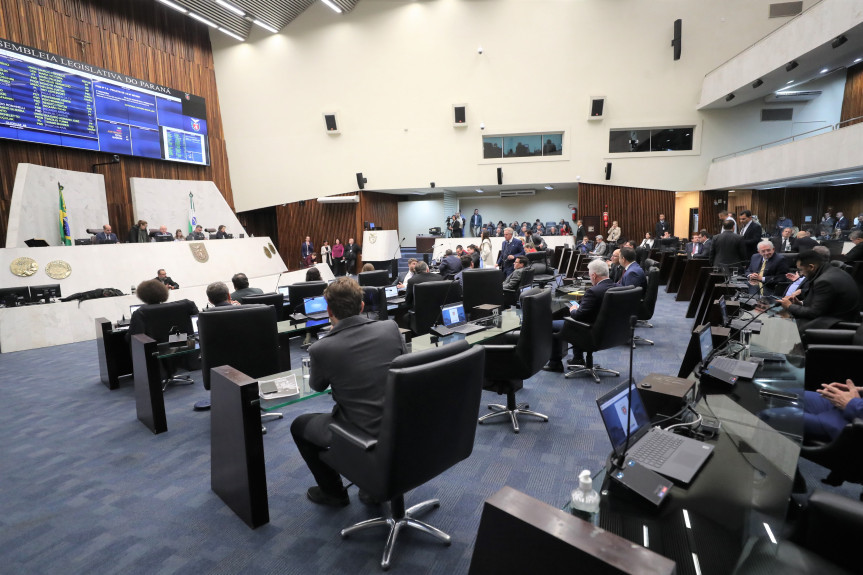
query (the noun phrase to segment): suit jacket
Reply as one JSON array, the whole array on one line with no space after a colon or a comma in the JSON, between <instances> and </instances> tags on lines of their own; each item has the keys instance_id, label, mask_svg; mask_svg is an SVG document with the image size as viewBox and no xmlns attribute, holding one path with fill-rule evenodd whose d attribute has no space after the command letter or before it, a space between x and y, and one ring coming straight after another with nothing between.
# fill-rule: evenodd
<instances>
[{"instance_id":1,"label":"suit jacket","mask_svg":"<svg viewBox=\"0 0 863 575\"><path fill-rule=\"evenodd\" d=\"M662 237L666 231L671 231L670 223L666 220L662 221L658 221L655 226L654 235L653 237L658 239Z\"/></svg>"},{"instance_id":2,"label":"suit jacket","mask_svg":"<svg viewBox=\"0 0 863 575\"><path fill-rule=\"evenodd\" d=\"M752 220L741 235L744 241L746 252L746 258L757 252L757 244L761 241L762 231L762 227L756 221Z\"/></svg>"},{"instance_id":3,"label":"suit jacket","mask_svg":"<svg viewBox=\"0 0 863 575\"><path fill-rule=\"evenodd\" d=\"M619 264L611 264L609 267L609 278L615 283L619 283L620 280L623 274L623 267Z\"/></svg>"},{"instance_id":4,"label":"suit jacket","mask_svg":"<svg viewBox=\"0 0 863 575\"><path fill-rule=\"evenodd\" d=\"M497 261L499 268L502 269L507 276L512 273L514 266L514 259L509 261L508 256L512 255L516 257L520 255L525 255L525 252L523 242L514 236L510 242L503 241L500 255Z\"/></svg>"},{"instance_id":5,"label":"suit jacket","mask_svg":"<svg viewBox=\"0 0 863 575\"><path fill-rule=\"evenodd\" d=\"M301 252L302 258L305 258L314 252L314 247L311 242L307 243L303 242L301 248Z\"/></svg>"},{"instance_id":6,"label":"suit jacket","mask_svg":"<svg viewBox=\"0 0 863 575\"><path fill-rule=\"evenodd\" d=\"M246 288L238 289L231 294L231 299L236 301L238 299L248 295L257 295L265 293L260 288L248 287Z\"/></svg>"},{"instance_id":7,"label":"suit jacket","mask_svg":"<svg viewBox=\"0 0 863 575\"><path fill-rule=\"evenodd\" d=\"M193 231L186 237L186 241L195 240L193 241L198 241L205 240L206 238L205 234L202 232L197 232Z\"/></svg>"},{"instance_id":8,"label":"suit jacket","mask_svg":"<svg viewBox=\"0 0 863 575\"><path fill-rule=\"evenodd\" d=\"M405 303L408 308L412 309L414 304L413 298L414 296L413 287L417 284L432 281L440 281L444 280L444 277L436 273L421 273L415 275L409 279L406 285L406 290Z\"/></svg>"},{"instance_id":9,"label":"suit jacket","mask_svg":"<svg viewBox=\"0 0 863 575\"><path fill-rule=\"evenodd\" d=\"M851 263L852 262L863 261L863 242L856 244L845 256L845 262Z\"/></svg>"},{"instance_id":10,"label":"suit jacket","mask_svg":"<svg viewBox=\"0 0 863 575\"><path fill-rule=\"evenodd\" d=\"M607 240L610 242L615 242L619 239L621 234L621 230L619 226L617 227L612 227L608 229L607 236Z\"/></svg>"},{"instance_id":11,"label":"suit jacket","mask_svg":"<svg viewBox=\"0 0 863 575\"><path fill-rule=\"evenodd\" d=\"M605 256L608 250L608 246L607 242L603 242L597 244L594 249L591 253L598 256Z\"/></svg>"},{"instance_id":12,"label":"suit jacket","mask_svg":"<svg viewBox=\"0 0 863 575\"><path fill-rule=\"evenodd\" d=\"M584 226L578 226L575 232L575 236L576 242L577 244L581 242L584 238L585 232Z\"/></svg>"},{"instance_id":13,"label":"suit jacket","mask_svg":"<svg viewBox=\"0 0 863 575\"><path fill-rule=\"evenodd\" d=\"M701 243L702 249L700 257L709 259L711 256L713 248L713 241L710 237Z\"/></svg>"},{"instance_id":14,"label":"suit jacket","mask_svg":"<svg viewBox=\"0 0 863 575\"><path fill-rule=\"evenodd\" d=\"M96 234L96 244L109 244L118 243L118 237L113 233L108 234L103 231Z\"/></svg>"},{"instance_id":15,"label":"suit jacket","mask_svg":"<svg viewBox=\"0 0 863 575\"><path fill-rule=\"evenodd\" d=\"M771 240L777 253L784 253L785 251L783 245L785 238L780 236ZM788 239L790 246L789 253L799 251L796 238L792 237Z\"/></svg>"},{"instance_id":16,"label":"suit jacket","mask_svg":"<svg viewBox=\"0 0 863 575\"><path fill-rule=\"evenodd\" d=\"M768 287L771 294L778 284L785 279L785 275L789 270L790 259L775 252L772 257L767 260L763 275L764 278L763 283L765 289L765 293L768 293ZM756 254L751 257L749 265L745 272L746 275L759 272L762 264L763 258L760 254Z\"/></svg>"},{"instance_id":17,"label":"suit jacket","mask_svg":"<svg viewBox=\"0 0 863 575\"><path fill-rule=\"evenodd\" d=\"M647 284L647 280L646 275L640 265L636 262L632 262L628 268L624 272L620 282L620 286L633 286L640 287L646 290Z\"/></svg>"},{"instance_id":18,"label":"suit jacket","mask_svg":"<svg viewBox=\"0 0 863 575\"><path fill-rule=\"evenodd\" d=\"M846 272L828 264L823 264L815 273L813 277L807 278L811 285L809 292L802 304L793 304L788 309L792 316L798 319L798 327L801 331L812 328L829 328L839 321L859 321L859 291L853 278Z\"/></svg>"},{"instance_id":19,"label":"suit jacket","mask_svg":"<svg viewBox=\"0 0 863 575\"><path fill-rule=\"evenodd\" d=\"M406 351L396 324L392 321L376 321L360 316L352 316L339 321L326 337L316 342L309 348L310 364L310 388L316 391L323 391L330 387L335 404L329 417L314 418L306 430L306 436L315 443L328 446L330 437L329 426L330 421L350 423L370 435L377 436L382 421L385 388L389 366L394 359Z\"/></svg>"},{"instance_id":20,"label":"suit jacket","mask_svg":"<svg viewBox=\"0 0 863 575\"><path fill-rule=\"evenodd\" d=\"M810 237L803 238L796 238L796 246L798 247L798 251L802 252L813 248L819 245L818 241Z\"/></svg>"},{"instance_id":21,"label":"suit jacket","mask_svg":"<svg viewBox=\"0 0 863 575\"><path fill-rule=\"evenodd\" d=\"M439 268L439 273L443 278L447 278L447 276L453 276L463 268L459 257L454 255L449 255L442 258Z\"/></svg>"},{"instance_id":22,"label":"suit jacket","mask_svg":"<svg viewBox=\"0 0 863 575\"><path fill-rule=\"evenodd\" d=\"M344 244L344 258L349 261L356 260L359 253L361 253L361 249L358 244Z\"/></svg>"},{"instance_id":23,"label":"suit jacket","mask_svg":"<svg viewBox=\"0 0 863 575\"><path fill-rule=\"evenodd\" d=\"M160 278L158 276L154 278L167 286L169 286L174 289L178 289L180 286L169 276L165 276L164 280Z\"/></svg>"},{"instance_id":24,"label":"suit jacket","mask_svg":"<svg viewBox=\"0 0 863 575\"><path fill-rule=\"evenodd\" d=\"M699 242L687 242L684 249L686 254L687 258L698 257L703 257L703 251L704 253L703 245ZM695 247L695 252L693 255L693 244Z\"/></svg>"},{"instance_id":25,"label":"suit jacket","mask_svg":"<svg viewBox=\"0 0 863 575\"><path fill-rule=\"evenodd\" d=\"M479 214L473 214L471 217L470 222L470 226L472 227L481 228L482 226L482 216Z\"/></svg>"},{"instance_id":26,"label":"suit jacket","mask_svg":"<svg viewBox=\"0 0 863 575\"><path fill-rule=\"evenodd\" d=\"M598 315L604 297L607 290L616 286L610 279L605 279L585 291L578 309L570 313L571 317L577 321L589 324L593 323Z\"/></svg>"},{"instance_id":27,"label":"suit jacket","mask_svg":"<svg viewBox=\"0 0 863 575\"><path fill-rule=\"evenodd\" d=\"M503 283L503 290L516 290L519 286L523 275L524 269L528 268L526 266L518 269L514 269L512 273L507 277L505 279Z\"/></svg>"},{"instance_id":28,"label":"suit jacket","mask_svg":"<svg viewBox=\"0 0 863 575\"><path fill-rule=\"evenodd\" d=\"M415 272L413 273L408 270L407 271L399 273L396 281L391 285L404 284L408 280L415 275ZM410 274L410 277L407 275Z\"/></svg>"},{"instance_id":29,"label":"suit jacket","mask_svg":"<svg viewBox=\"0 0 863 575\"><path fill-rule=\"evenodd\" d=\"M849 229L849 223L848 219L843 216L843 217L837 220L835 224L835 229L839 229L844 231Z\"/></svg>"},{"instance_id":30,"label":"suit jacket","mask_svg":"<svg viewBox=\"0 0 863 575\"><path fill-rule=\"evenodd\" d=\"M711 266L740 264L748 259L746 252L743 238L731 231L725 231L713 237L713 247L710 260Z\"/></svg>"}]
</instances>

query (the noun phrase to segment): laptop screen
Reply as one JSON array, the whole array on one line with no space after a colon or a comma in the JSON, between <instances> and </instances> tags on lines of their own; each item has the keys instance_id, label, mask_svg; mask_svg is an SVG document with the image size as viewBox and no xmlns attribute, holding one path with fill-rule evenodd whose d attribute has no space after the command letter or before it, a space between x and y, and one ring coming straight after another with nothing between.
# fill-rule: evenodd
<instances>
[{"instance_id":1,"label":"laptop screen","mask_svg":"<svg viewBox=\"0 0 863 575\"><path fill-rule=\"evenodd\" d=\"M396 286L386 286L385 289L386 299L398 297L398 287Z\"/></svg>"},{"instance_id":2,"label":"laptop screen","mask_svg":"<svg viewBox=\"0 0 863 575\"><path fill-rule=\"evenodd\" d=\"M448 327L456 327L467 322L462 302L452 304L448 304L441 307L443 323Z\"/></svg>"},{"instance_id":3,"label":"laptop screen","mask_svg":"<svg viewBox=\"0 0 863 575\"><path fill-rule=\"evenodd\" d=\"M728 319L727 308L725 299L724 295L719 297L718 303L721 314L722 323L723 327L728 325Z\"/></svg>"},{"instance_id":4,"label":"laptop screen","mask_svg":"<svg viewBox=\"0 0 863 575\"><path fill-rule=\"evenodd\" d=\"M289 292L290 286L280 286L278 287L278 291L285 299L289 298Z\"/></svg>"},{"instance_id":5,"label":"laptop screen","mask_svg":"<svg viewBox=\"0 0 863 575\"><path fill-rule=\"evenodd\" d=\"M138 308L142 307L143 304L138 304L134 305L130 305L130 317Z\"/></svg>"},{"instance_id":6,"label":"laptop screen","mask_svg":"<svg viewBox=\"0 0 863 575\"><path fill-rule=\"evenodd\" d=\"M704 364L713 351L712 334L709 323L701 327L703 328L699 334L699 343L701 354L701 360Z\"/></svg>"},{"instance_id":7,"label":"laptop screen","mask_svg":"<svg viewBox=\"0 0 863 575\"><path fill-rule=\"evenodd\" d=\"M193 333L197 334L198 332L198 320L199 316L194 314L191 318Z\"/></svg>"},{"instance_id":8,"label":"laptop screen","mask_svg":"<svg viewBox=\"0 0 863 575\"><path fill-rule=\"evenodd\" d=\"M623 450L626 440L626 430L628 418L630 425L630 446L634 443L640 430L648 431L650 421L636 385L632 383L631 404L631 419L629 415L628 385L624 383L598 399L597 403L610 440L615 452L619 454Z\"/></svg>"},{"instance_id":9,"label":"laptop screen","mask_svg":"<svg viewBox=\"0 0 863 575\"><path fill-rule=\"evenodd\" d=\"M305 314L307 315L315 313L324 312L327 310L327 305L326 300L324 296L318 296L314 297L308 298L304 300L304 306Z\"/></svg>"}]
</instances>

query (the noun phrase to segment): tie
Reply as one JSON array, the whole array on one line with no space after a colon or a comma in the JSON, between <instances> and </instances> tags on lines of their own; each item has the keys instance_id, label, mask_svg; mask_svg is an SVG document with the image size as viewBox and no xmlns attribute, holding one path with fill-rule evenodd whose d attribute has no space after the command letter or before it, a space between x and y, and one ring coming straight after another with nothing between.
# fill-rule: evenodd
<instances>
[{"instance_id":1,"label":"tie","mask_svg":"<svg viewBox=\"0 0 863 575\"><path fill-rule=\"evenodd\" d=\"M697 255L697 249L699 244L695 243L693 243L692 255Z\"/></svg>"},{"instance_id":2,"label":"tie","mask_svg":"<svg viewBox=\"0 0 863 575\"><path fill-rule=\"evenodd\" d=\"M767 260L763 258L762 264L759 271L759 279L763 278L764 273L766 266ZM764 284L762 280L759 284L759 294L763 296L764 290Z\"/></svg>"}]
</instances>

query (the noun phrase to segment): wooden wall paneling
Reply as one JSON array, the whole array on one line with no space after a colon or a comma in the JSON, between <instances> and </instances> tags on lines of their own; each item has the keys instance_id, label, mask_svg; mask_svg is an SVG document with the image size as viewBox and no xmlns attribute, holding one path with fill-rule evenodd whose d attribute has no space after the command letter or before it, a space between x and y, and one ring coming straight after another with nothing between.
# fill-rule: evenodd
<instances>
[{"instance_id":1,"label":"wooden wall paneling","mask_svg":"<svg viewBox=\"0 0 863 575\"><path fill-rule=\"evenodd\" d=\"M840 117L840 122L844 122L851 119L863 116L863 63L848 67L846 74L846 80ZM862 120L857 120L843 125L843 127L852 125L860 122Z\"/></svg>"},{"instance_id":2,"label":"wooden wall paneling","mask_svg":"<svg viewBox=\"0 0 863 575\"><path fill-rule=\"evenodd\" d=\"M121 0L0 0L0 37L46 50L76 60L199 95L206 99L211 159L212 166L203 167L127 157L122 157L121 164L101 166L96 170L104 175L110 222L121 237L128 231L137 215L133 213L129 184L130 177L213 181L231 206L233 201L208 28L156 3ZM8 223L8 211L18 163L28 163L90 173L92 164L106 162L107 154L2 140L0 144L0 241L4 241ZM90 42L83 54L73 35Z\"/></svg>"},{"instance_id":3,"label":"wooden wall paneling","mask_svg":"<svg viewBox=\"0 0 863 575\"><path fill-rule=\"evenodd\" d=\"M667 220L673 223L674 214L675 196L673 191L581 183L578 190L579 217L592 216L601 216L607 203L609 214L609 222L617 220L624 236L628 239L636 239L641 240L646 232L652 232L660 214L664 214ZM603 226L603 235L607 232Z\"/></svg>"},{"instance_id":4,"label":"wooden wall paneling","mask_svg":"<svg viewBox=\"0 0 863 575\"><path fill-rule=\"evenodd\" d=\"M283 259L290 270L298 270L301 253L301 245L306 235L310 236L317 251L326 239L332 246L338 237L344 245L349 238L353 237L357 243L361 242L361 233L357 234L356 219L359 212L358 204L325 204L309 199L301 204L297 202L275 207L278 238L277 246Z\"/></svg>"}]
</instances>

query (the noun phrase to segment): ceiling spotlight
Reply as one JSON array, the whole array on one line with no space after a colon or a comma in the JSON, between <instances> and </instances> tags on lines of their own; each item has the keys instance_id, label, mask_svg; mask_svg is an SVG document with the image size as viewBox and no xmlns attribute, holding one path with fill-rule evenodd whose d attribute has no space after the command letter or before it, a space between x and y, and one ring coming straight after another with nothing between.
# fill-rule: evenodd
<instances>
[{"instance_id":1,"label":"ceiling spotlight","mask_svg":"<svg viewBox=\"0 0 863 575\"><path fill-rule=\"evenodd\" d=\"M218 30L223 33L243 43L244 39L244 38L228 30L223 27L218 27Z\"/></svg>"},{"instance_id":2,"label":"ceiling spotlight","mask_svg":"<svg viewBox=\"0 0 863 575\"><path fill-rule=\"evenodd\" d=\"M794 69L799 65L796 60L792 60L792 61L788 63L785 67L785 69L788 73Z\"/></svg>"},{"instance_id":3,"label":"ceiling spotlight","mask_svg":"<svg viewBox=\"0 0 863 575\"><path fill-rule=\"evenodd\" d=\"M840 35L831 42L831 45L833 49L835 49L839 47L848 41L847 37L843 35Z\"/></svg>"},{"instance_id":4,"label":"ceiling spotlight","mask_svg":"<svg viewBox=\"0 0 863 575\"><path fill-rule=\"evenodd\" d=\"M242 17L246 15L242 10L235 6L229 3L224 0L216 0L216 3L229 11Z\"/></svg>"},{"instance_id":5,"label":"ceiling spotlight","mask_svg":"<svg viewBox=\"0 0 863 575\"><path fill-rule=\"evenodd\" d=\"M830 70L829 69L825 67L826 68L822 68L819 73L822 74L826 73Z\"/></svg>"},{"instance_id":6,"label":"ceiling spotlight","mask_svg":"<svg viewBox=\"0 0 863 575\"><path fill-rule=\"evenodd\" d=\"M793 80L788 80L790 81L786 82L786 85L789 85L793 83L795 81Z\"/></svg>"},{"instance_id":7,"label":"ceiling spotlight","mask_svg":"<svg viewBox=\"0 0 863 575\"><path fill-rule=\"evenodd\" d=\"M762 79L758 78L752 85L752 88L755 89L759 87L764 83Z\"/></svg>"},{"instance_id":8,"label":"ceiling spotlight","mask_svg":"<svg viewBox=\"0 0 863 575\"><path fill-rule=\"evenodd\" d=\"M735 93L731 93L726 96L725 101L728 102L732 101L735 97Z\"/></svg>"},{"instance_id":9,"label":"ceiling spotlight","mask_svg":"<svg viewBox=\"0 0 863 575\"><path fill-rule=\"evenodd\" d=\"M253 19L252 23L272 33L278 33L278 30L271 26L257 19Z\"/></svg>"},{"instance_id":10,"label":"ceiling spotlight","mask_svg":"<svg viewBox=\"0 0 863 575\"><path fill-rule=\"evenodd\" d=\"M330 0L321 0L324 4L333 10L337 13L342 13L342 10L334 3Z\"/></svg>"},{"instance_id":11,"label":"ceiling spotlight","mask_svg":"<svg viewBox=\"0 0 863 575\"><path fill-rule=\"evenodd\" d=\"M553 186L549 185L547 185L543 187L547 190L552 190L554 189Z\"/></svg>"},{"instance_id":12,"label":"ceiling spotlight","mask_svg":"<svg viewBox=\"0 0 863 575\"><path fill-rule=\"evenodd\" d=\"M193 12L189 12L189 16L192 18L197 20L213 28L218 28L218 26L209 20Z\"/></svg>"},{"instance_id":13,"label":"ceiling spotlight","mask_svg":"<svg viewBox=\"0 0 863 575\"><path fill-rule=\"evenodd\" d=\"M475 191L478 193L484 193L484 190L477 188Z\"/></svg>"},{"instance_id":14,"label":"ceiling spotlight","mask_svg":"<svg viewBox=\"0 0 863 575\"><path fill-rule=\"evenodd\" d=\"M861 62L862 59L863 61L863 58L857 58L852 62L856 64L857 63Z\"/></svg>"},{"instance_id":15,"label":"ceiling spotlight","mask_svg":"<svg viewBox=\"0 0 863 575\"><path fill-rule=\"evenodd\" d=\"M157 0L163 4L168 6L184 14L188 14L188 10L174 3L169 0Z\"/></svg>"}]
</instances>

